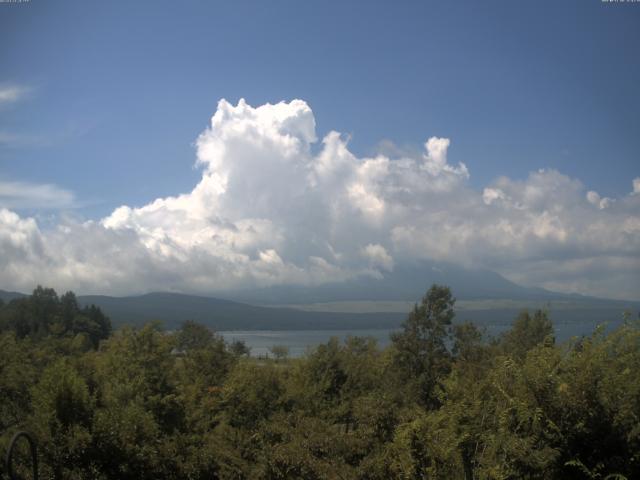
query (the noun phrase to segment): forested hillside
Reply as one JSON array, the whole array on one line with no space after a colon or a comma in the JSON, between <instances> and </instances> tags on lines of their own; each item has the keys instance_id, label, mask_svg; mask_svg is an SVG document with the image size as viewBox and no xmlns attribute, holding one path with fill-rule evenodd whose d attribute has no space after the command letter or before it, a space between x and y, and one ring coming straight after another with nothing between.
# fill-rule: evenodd
<instances>
[{"instance_id":1,"label":"forested hillside","mask_svg":"<svg viewBox=\"0 0 640 480\"><path fill-rule=\"evenodd\" d=\"M40 459L40 479L391 479L640 478L640 324L629 318L621 327L605 335L599 328L591 336L556 345L552 324L545 311L522 312L502 337L488 340L472 323L452 324L455 301L449 289L435 284L412 310L388 349L380 350L370 338L351 338L342 345L333 339L301 359L253 359L242 344L229 344L203 326L187 320L177 332L165 333L157 323L113 332L108 319L98 307L79 307L72 292L59 296L51 289L37 288L29 298L15 299L0 306L0 448L4 450L15 431L27 430L36 437Z\"/></svg>"}]
</instances>

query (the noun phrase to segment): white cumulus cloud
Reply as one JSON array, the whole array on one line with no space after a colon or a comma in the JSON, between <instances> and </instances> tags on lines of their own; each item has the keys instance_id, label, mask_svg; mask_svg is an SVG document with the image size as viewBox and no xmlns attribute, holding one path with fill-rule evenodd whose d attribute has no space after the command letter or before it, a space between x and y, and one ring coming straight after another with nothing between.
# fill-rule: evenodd
<instances>
[{"instance_id":1,"label":"white cumulus cloud","mask_svg":"<svg viewBox=\"0 0 640 480\"><path fill-rule=\"evenodd\" d=\"M388 253L384 247L378 244L367 244L362 250L363 255L368 258L370 262L372 267L376 268L377 267L381 268L386 271L390 271L393 269L394 263L393 259Z\"/></svg>"},{"instance_id":2,"label":"white cumulus cloud","mask_svg":"<svg viewBox=\"0 0 640 480\"><path fill-rule=\"evenodd\" d=\"M497 201L502 201L507 200L506 196L502 190L494 188L484 188L482 196L483 200L486 205L490 205Z\"/></svg>"},{"instance_id":3,"label":"white cumulus cloud","mask_svg":"<svg viewBox=\"0 0 640 480\"><path fill-rule=\"evenodd\" d=\"M587 200L593 205L600 209L604 209L610 206L614 200L610 198L606 197L601 197L597 192L593 191L588 191L586 195Z\"/></svg>"},{"instance_id":4,"label":"white cumulus cloud","mask_svg":"<svg viewBox=\"0 0 640 480\"><path fill-rule=\"evenodd\" d=\"M284 284L317 284L363 275L381 276L403 262L432 259L496 270L521 283L601 295L638 298L640 287L639 261L640 243L640 194L616 199L602 198L579 181L554 170L539 170L520 180L500 177L479 192L469 185L470 172L464 164L449 161L450 139L430 137L419 154L400 152L359 157L349 150L348 138L332 130L318 140L313 112L303 100L252 107L242 100L237 105L221 100L208 128L196 138L196 162L202 169L202 177L191 191L154 200L138 208L122 205L100 221L76 222L64 219L56 228L42 229L34 219L20 217L6 208L0 211L0 283L13 288L28 289L39 283L80 291L120 294L154 290L172 290L208 293L231 288Z\"/></svg>"}]
</instances>

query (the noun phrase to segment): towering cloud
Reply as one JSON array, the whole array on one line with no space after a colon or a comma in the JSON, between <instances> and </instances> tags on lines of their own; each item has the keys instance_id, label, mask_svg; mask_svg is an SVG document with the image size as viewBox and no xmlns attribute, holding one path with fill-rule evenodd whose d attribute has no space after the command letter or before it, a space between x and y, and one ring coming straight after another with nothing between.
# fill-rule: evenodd
<instances>
[{"instance_id":1,"label":"towering cloud","mask_svg":"<svg viewBox=\"0 0 640 480\"><path fill-rule=\"evenodd\" d=\"M0 211L0 283L25 290L37 282L84 291L121 293L155 289L207 292L232 288L288 283L316 284L361 275L382 276L400 262L435 259L494 269L518 281L563 290L623 297L640 297L640 195L632 194L617 199L601 198L578 181L553 170L539 170L522 181L501 177L480 192L468 186L469 172L464 163L453 164L448 157L449 139L429 137L421 154L358 158L349 149L347 140L337 132L326 133L316 154L311 147L317 142L315 120L310 107L300 100L253 108L241 100L236 106L221 100L208 128L197 138L197 163L202 169L202 178L192 191L174 197L160 198L142 207L121 206L99 222L61 222L54 230L42 231L33 219L22 218L6 209Z\"/></svg>"}]
</instances>

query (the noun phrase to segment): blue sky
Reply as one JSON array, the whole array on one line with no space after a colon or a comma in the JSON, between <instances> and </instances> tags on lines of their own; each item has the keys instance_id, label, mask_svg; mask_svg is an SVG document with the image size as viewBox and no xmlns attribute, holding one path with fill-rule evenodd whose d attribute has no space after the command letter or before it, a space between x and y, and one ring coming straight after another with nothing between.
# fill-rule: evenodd
<instances>
[{"instance_id":1,"label":"blue sky","mask_svg":"<svg viewBox=\"0 0 640 480\"><path fill-rule=\"evenodd\" d=\"M0 166L3 177L36 182L52 182L75 192L82 204L89 204L86 215L105 214L120 203L142 204L155 197L188 190L199 176L193 169L193 140L207 123L220 97L234 102L243 97L251 104L303 98L314 108L319 134L332 129L352 134L351 149L362 154L370 153L385 138L401 145L420 146L431 134L453 138L452 157L469 165L472 182L480 187L500 174L523 178L531 170L552 166L608 196L626 192L640 165L640 67L636 48L640 43L640 8L634 5L608 5L598 1L458 2L48 2L34 0L28 4L2 5L0 39L1 82L31 87L29 99L1 110L0 129L33 139L18 146L2 146Z\"/></svg>"},{"instance_id":2,"label":"blue sky","mask_svg":"<svg viewBox=\"0 0 640 480\"><path fill-rule=\"evenodd\" d=\"M610 4L595 0L565 1L350 2L282 1L267 2L141 1L132 2L32 1L20 4L0 4L0 89L18 89L12 100L0 102L0 181L36 191L43 185L73 199L60 201L65 208L50 209L45 205L12 205L16 214L43 219L62 210L79 221L104 219L118 206L142 207L156 198L190 192L202 177L202 169L195 166L197 137L208 125L220 98L234 105L243 97L253 107L300 98L312 109L319 139L333 129L350 136L349 150L358 157L374 156L389 141L405 151L422 152L424 142L432 136L451 139L447 159L453 166L463 161L470 172L466 186L479 192L503 175L517 183L539 169L554 169L604 197L619 198L631 192L633 179L640 176L640 4ZM321 145L314 142L312 150L319 153Z\"/></svg>"}]
</instances>

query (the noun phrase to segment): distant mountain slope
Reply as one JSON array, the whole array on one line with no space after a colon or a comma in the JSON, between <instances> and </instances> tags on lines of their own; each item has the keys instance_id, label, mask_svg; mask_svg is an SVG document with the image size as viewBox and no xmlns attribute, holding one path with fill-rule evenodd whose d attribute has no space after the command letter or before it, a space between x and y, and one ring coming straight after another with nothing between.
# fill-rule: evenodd
<instances>
[{"instance_id":1,"label":"distant mountain slope","mask_svg":"<svg viewBox=\"0 0 640 480\"><path fill-rule=\"evenodd\" d=\"M376 313L370 314L323 312L305 312L295 309L260 307L227 300L198 296L170 293L151 293L142 296L126 297L92 296L79 296L78 300L83 305L94 304L100 307L111 319L114 325L131 324L139 325L152 320L161 320L167 328L177 328L185 320L194 320L217 330L262 330L315 329L371 328L393 328L399 325L406 315L399 313Z\"/></svg>"},{"instance_id":2,"label":"distant mountain slope","mask_svg":"<svg viewBox=\"0 0 640 480\"><path fill-rule=\"evenodd\" d=\"M125 324L141 325L149 321L160 320L169 329L177 329L184 320L192 320L202 323L216 330L338 330L389 328L398 328L409 312L371 312L367 313L312 311L289 308L255 306L232 301L206 297L171 293L153 293L145 295L132 297L78 296L81 305L96 304L112 319L115 327ZM550 315L556 325L575 322L593 325L603 322L619 323L625 310L630 310L635 318L640 308L640 303L599 300L581 300L549 302ZM526 301L518 306L499 306L501 302L495 302L496 307L476 306L457 309L456 321L475 321L478 325L489 324L510 324L523 308L538 308L540 304L532 301L529 307Z\"/></svg>"},{"instance_id":3,"label":"distant mountain slope","mask_svg":"<svg viewBox=\"0 0 640 480\"><path fill-rule=\"evenodd\" d=\"M175 329L185 320L195 320L219 331L228 330L348 330L385 328L389 329L398 328L408 313L397 311L357 313L353 311L310 311L297 308L263 307L209 297L169 293L153 293L145 295L128 297L115 297L95 295L77 297L81 305L96 304L111 318L115 328L124 324L141 325L149 321L160 320L166 328ZM577 299L552 301L548 303L552 320L558 325L576 322L587 325L594 325L605 321L619 323L625 310L631 311L634 318L640 309L640 303L578 297ZM456 321L475 321L479 326L490 324L509 324L523 308L533 309L541 306L540 301L460 301ZM0 291L0 297L7 301L25 296L21 293Z\"/></svg>"},{"instance_id":4,"label":"distant mountain slope","mask_svg":"<svg viewBox=\"0 0 640 480\"><path fill-rule=\"evenodd\" d=\"M17 292L7 291L3 290L0 290L0 300L1 300L6 303L14 299L19 298L26 296L25 294Z\"/></svg>"},{"instance_id":5,"label":"distant mountain slope","mask_svg":"<svg viewBox=\"0 0 640 480\"><path fill-rule=\"evenodd\" d=\"M544 300L578 299L587 297L552 292L541 288L533 288L520 286L489 270L468 269L450 264L430 262L417 262L412 264L397 265L392 272L385 272L384 277L379 279L367 275L343 282L330 283L317 286L277 286L258 289L213 293L217 296L255 304L302 304L347 301L373 300L378 301L418 301L429 287L434 283L450 286L456 298L468 300L479 299Z\"/></svg>"},{"instance_id":6,"label":"distant mountain slope","mask_svg":"<svg viewBox=\"0 0 640 480\"><path fill-rule=\"evenodd\" d=\"M312 286L279 286L238 291L212 292L211 297L171 293L152 293L140 296L118 297L95 295L77 297L81 305L96 304L111 318L114 325L133 324L139 325L151 320L161 320L167 328L176 328L185 320L195 320L218 330L298 330L396 328L403 321L412 303L419 301L429 287L436 283L450 286L458 302L457 319L474 321L481 324L490 321L496 323L511 322L521 309L549 308L553 322L619 321L623 311L629 310L635 318L640 307L640 302L610 300L552 292L539 288L531 288L520 286L491 271L467 269L449 264L429 262L419 262L412 264L398 265L381 279L363 276L346 282ZM0 298L7 301L24 295L20 293L0 291ZM388 308L394 302L404 308ZM385 305L379 311L377 305Z\"/></svg>"}]
</instances>

